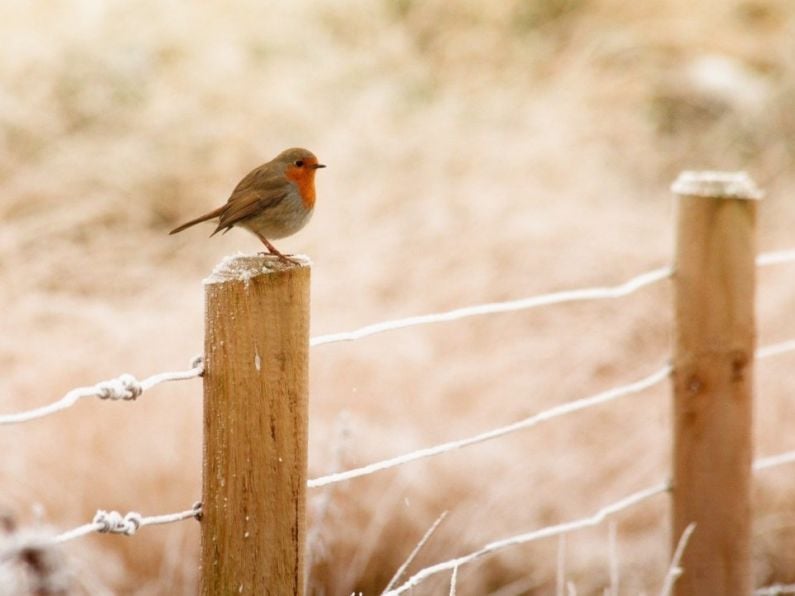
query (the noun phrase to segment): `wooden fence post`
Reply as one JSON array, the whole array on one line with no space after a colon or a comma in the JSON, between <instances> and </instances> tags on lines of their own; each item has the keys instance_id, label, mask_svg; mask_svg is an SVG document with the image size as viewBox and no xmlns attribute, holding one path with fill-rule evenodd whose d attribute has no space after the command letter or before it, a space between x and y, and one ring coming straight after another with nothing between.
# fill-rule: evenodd
<instances>
[{"instance_id":1,"label":"wooden fence post","mask_svg":"<svg viewBox=\"0 0 795 596\"><path fill-rule=\"evenodd\" d=\"M762 194L744 173L684 172L671 188L679 197L674 283L675 287L673 496L673 545L691 522L697 524L681 561L683 572L674 589L676 596L746 596L751 593L750 546L751 517L750 494L752 456L752 391L755 338L754 298L755 294L755 228L757 200Z\"/></svg>"},{"instance_id":2,"label":"wooden fence post","mask_svg":"<svg viewBox=\"0 0 795 596\"><path fill-rule=\"evenodd\" d=\"M310 265L286 266L274 258L259 255L230 257L221 263L205 282L206 300L202 537L201 542L201 593L206 596L224 594L304 594L305 507L307 474L307 429Z\"/></svg>"}]
</instances>

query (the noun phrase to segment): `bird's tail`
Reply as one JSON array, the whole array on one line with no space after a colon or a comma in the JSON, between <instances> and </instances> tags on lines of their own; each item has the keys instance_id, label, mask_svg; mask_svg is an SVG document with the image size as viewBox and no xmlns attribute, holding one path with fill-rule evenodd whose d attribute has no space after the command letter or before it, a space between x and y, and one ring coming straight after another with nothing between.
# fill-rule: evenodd
<instances>
[{"instance_id":1,"label":"bird's tail","mask_svg":"<svg viewBox=\"0 0 795 596\"><path fill-rule=\"evenodd\" d=\"M208 213L187 222L170 231L169 234L172 235L180 232L196 224L215 218L220 216L223 210L223 206Z\"/></svg>"}]
</instances>

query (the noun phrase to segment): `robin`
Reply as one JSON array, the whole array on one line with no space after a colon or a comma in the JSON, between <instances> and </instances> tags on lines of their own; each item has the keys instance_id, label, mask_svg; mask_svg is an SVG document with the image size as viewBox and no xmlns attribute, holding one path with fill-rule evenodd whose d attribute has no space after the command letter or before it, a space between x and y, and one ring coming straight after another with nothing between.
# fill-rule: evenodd
<instances>
[{"instance_id":1,"label":"robin","mask_svg":"<svg viewBox=\"0 0 795 596\"><path fill-rule=\"evenodd\" d=\"M285 262L293 262L280 252L269 240L283 238L294 234L304 227L312 215L316 198L315 185L315 171L326 166L320 163L312 152L302 148L292 148L284 151L272 160L254 169L240 181L225 204L211 212L189 221L172 230L169 234L175 234L198 223L216 218L220 220L212 236L221 231L227 232L234 226L240 226L254 233L265 245L269 252Z\"/></svg>"}]
</instances>

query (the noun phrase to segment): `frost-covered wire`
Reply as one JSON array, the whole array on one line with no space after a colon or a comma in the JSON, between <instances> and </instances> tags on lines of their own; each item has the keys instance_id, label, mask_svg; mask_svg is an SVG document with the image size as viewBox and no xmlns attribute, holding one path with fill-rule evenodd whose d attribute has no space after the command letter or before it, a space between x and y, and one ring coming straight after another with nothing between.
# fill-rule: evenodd
<instances>
[{"instance_id":1,"label":"frost-covered wire","mask_svg":"<svg viewBox=\"0 0 795 596\"><path fill-rule=\"evenodd\" d=\"M497 438L532 427L543 422L605 403L627 395L638 393L659 383L668 377L672 370L671 365L666 365L638 381L617 387L577 400L558 405L516 422L464 439L452 441L426 448L350 470L321 477L307 482L310 488L319 487L371 474L408 463Z\"/></svg>"},{"instance_id":2,"label":"frost-covered wire","mask_svg":"<svg viewBox=\"0 0 795 596\"><path fill-rule=\"evenodd\" d=\"M129 512L124 515L116 511L99 510L95 515L92 522L59 534L52 539L53 543L62 543L94 533L103 533L122 534L128 536L132 536L141 528L146 526L172 523L194 518L198 519L201 514L201 503L196 503L191 509L175 513L145 517L136 512Z\"/></svg>"},{"instance_id":3,"label":"frost-covered wire","mask_svg":"<svg viewBox=\"0 0 795 596\"><path fill-rule=\"evenodd\" d=\"M398 587L388 592L384 596L396 596L410 590L432 575L445 571L451 571L456 568L515 545L523 544L544 538L561 535L575 530L598 525L609 516L630 508L655 496L668 491L670 487L669 483L664 482L633 493L600 509L590 516L559 524L492 542L469 554L424 568L418 572Z\"/></svg>"},{"instance_id":4,"label":"frost-covered wire","mask_svg":"<svg viewBox=\"0 0 795 596\"><path fill-rule=\"evenodd\" d=\"M79 400L89 397L97 397L101 399L120 400L133 400L140 396L143 392L159 384L170 381L185 380L200 377L203 373L204 369L201 357L197 357L191 363L191 367L187 370L160 373L139 381L131 374L123 374L114 379L103 381L91 386L77 388L70 391L57 401L44 406L19 413L0 415L0 425L5 425L26 422L53 414L67 409L75 405Z\"/></svg>"},{"instance_id":5,"label":"frost-covered wire","mask_svg":"<svg viewBox=\"0 0 795 596\"><path fill-rule=\"evenodd\" d=\"M617 298L626 296L644 287L670 277L672 271L670 267L661 267L636 276L625 282L616 286L596 287L554 292L516 300L475 305L438 313L415 316L368 325L355 330L318 336L311 339L309 344L313 347L333 343L356 340L380 333L409 327L456 320L474 316L524 310L547 305L578 301Z\"/></svg>"},{"instance_id":6,"label":"frost-covered wire","mask_svg":"<svg viewBox=\"0 0 795 596\"><path fill-rule=\"evenodd\" d=\"M123 515L115 511L98 510L91 522L61 533L51 538L53 544L62 543L95 533L111 533L132 536L141 528L147 526L173 523L193 518L201 519L202 510L201 503L197 502L190 509L174 513L152 516L143 516L135 511ZM669 488L669 483L662 483L633 494L601 509L590 517L549 527L492 543L476 552L481 554L473 558L462 557L456 560L460 565L505 547L546 537L562 534L583 527L596 524L607 516L627 508ZM756 460L753 465L754 471L759 471L790 463L795 463L795 451L791 451ZM430 535L444 516L441 516L428 533ZM455 565L444 568L452 570ZM428 540L425 536L420 544ZM440 568L435 573L444 570Z\"/></svg>"},{"instance_id":7,"label":"frost-covered wire","mask_svg":"<svg viewBox=\"0 0 795 596\"><path fill-rule=\"evenodd\" d=\"M308 482L308 488L320 487L368 475L405 464L504 436L536 425L543 422L605 403L627 395L637 393L651 387L664 380L673 370L671 365L666 365L649 375L635 382L620 386L577 400L556 406L519 421L468 438L444 443L359 467L313 479ZM795 339L758 348L755 356L760 359L795 351Z\"/></svg>"},{"instance_id":8,"label":"frost-covered wire","mask_svg":"<svg viewBox=\"0 0 795 596\"><path fill-rule=\"evenodd\" d=\"M469 306L438 313L415 316L372 324L355 330L312 337L309 345L316 346L360 339L383 332L416 326L456 320L474 316L524 310L542 306L577 301L605 299L622 297L672 276L672 267L662 267L638 275L619 285L585 288L549 293L521 299ZM127 374L90 386L73 389L57 401L45 406L18 413L0 415L0 425L19 423L37 419L69 408L85 397L97 397L101 399L122 400L136 399L144 391L158 384L168 381L191 379L203 375L203 365L199 356L191 365L190 370L163 373L138 381L134 376ZM762 266L795 262L795 249L763 253L757 257L757 265ZM795 349L789 345L779 346L783 350ZM764 353L760 357L774 354Z\"/></svg>"},{"instance_id":9,"label":"frost-covered wire","mask_svg":"<svg viewBox=\"0 0 795 596\"><path fill-rule=\"evenodd\" d=\"M609 516L634 506L670 489L669 482L663 482L629 495L602 508L590 516L567 522L545 527L537 530L495 541L488 544L481 548L466 555L445 561L422 569L397 588L384 594L396 596L410 590L429 577L438 573L451 570L508 547L526 543L549 537L562 535L572 531L600 524ZM756 460L752 466L756 472L777 466L795 462L795 451Z\"/></svg>"},{"instance_id":10,"label":"frost-covered wire","mask_svg":"<svg viewBox=\"0 0 795 596\"><path fill-rule=\"evenodd\" d=\"M619 285L576 289L549 293L513 300L475 305L432 314L414 316L371 324L349 332L340 332L313 337L309 344L314 347L333 343L358 340L380 333L416 326L452 321L475 316L525 310L543 306L570 302L624 297L652 284L671 277L673 273L672 267L661 267L638 275ZM762 253L757 256L756 262L759 267L795 262L795 249Z\"/></svg>"},{"instance_id":11,"label":"frost-covered wire","mask_svg":"<svg viewBox=\"0 0 795 596\"><path fill-rule=\"evenodd\" d=\"M763 253L757 256L756 262L757 266L763 267L772 265L790 263L795 262L795 249L788 249L786 250L772 251Z\"/></svg>"},{"instance_id":12,"label":"frost-covered wire","mask_svg":"<svg viewBox=\"0 0 795 596\"><path fill-rule=\"evenodd\" d=\"M759 471L766 470L777 466L791 463L795 463L795 450L794 450L755 460L753 464L753 471Z\"/></svg>"},{"instance_id":13,"label":"frost-covered wire","mask_svg":"<svg viewBox=\"0 0 795 596\"><path fill-rule=\"evenodd\" d=\"M795 594L795 584L780 584L780 583L757 589L753 592L754 596L774 596Z\"/></svg>"},{"instance_id":14,"label":"frost-covered wire","mask_svg":"<svg viewBox=\"0 0 795 596\"><path fill-rule=\"evenodd\" d=\"M795 339L773 344L757 349L756 354L756 358L761 359L783 354L791 351L795 351Z\"/></svg>"}]
</instances>

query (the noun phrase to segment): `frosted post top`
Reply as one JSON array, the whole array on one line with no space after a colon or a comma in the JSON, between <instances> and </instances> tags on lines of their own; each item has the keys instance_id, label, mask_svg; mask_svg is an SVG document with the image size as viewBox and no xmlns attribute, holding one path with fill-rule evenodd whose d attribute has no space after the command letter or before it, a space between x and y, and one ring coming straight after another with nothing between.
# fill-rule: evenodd
<instances>
[{"instance_id":1,"label":"frosted post top","mask_svg":"<svg viewBox=\"0 0 795 596\"><path fill-rule=\"evenodd\" d=\"M285 271L298 265L285 263L275 255L260 254L250 255L240 253L225 257L217 264L210 275L202 281L205 285L233 281L248 281L260 275ZM300 261L300 267L310 266L311 262L307 256L295 255L290 258Z\"/></svg>"},{"instance_id":2,"label":"frosted post top","mask_svg":"<svg viewBox=\"0 0 795 596\"><path fill-rule=\"evenodd\" d=\"M720 197L737 199L758 200L763 197L763 193L747 173L743 171L735 172L711 171L683 171L670 188L677 195L715 198Z\"/></svg>"}]
</instances>

